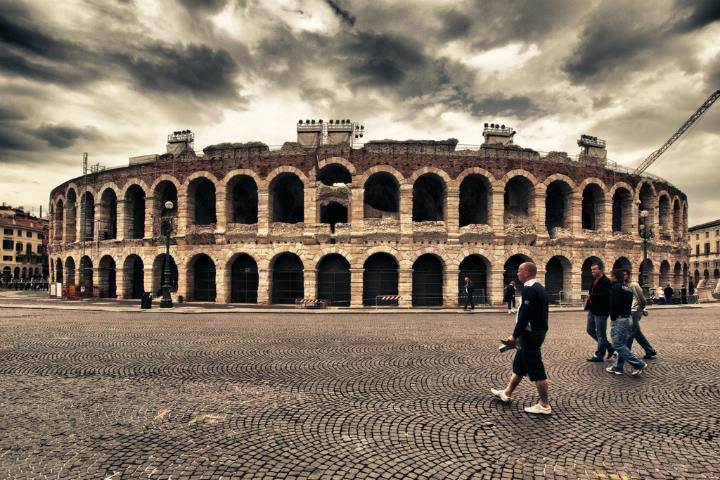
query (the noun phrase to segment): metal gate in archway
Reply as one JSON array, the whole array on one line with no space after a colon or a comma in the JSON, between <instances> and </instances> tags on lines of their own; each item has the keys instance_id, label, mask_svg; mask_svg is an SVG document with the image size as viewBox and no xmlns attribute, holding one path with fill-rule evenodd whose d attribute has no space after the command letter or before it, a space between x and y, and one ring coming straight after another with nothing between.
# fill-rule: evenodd
<instances>
[{"instance_id":1,"label":"metal gate in archway","mask_svg":"<svg viewBox=\"0 0 720 480\"><path fill-rule=\"evenodd\" d=\"M317 282L318 290L317 299L327 300L329 306L349 306L351 297L351 281L350 266L346 259L338 254L330 254L322 259L318 265Z\"/></svg>"},{"instance_id":2,"label":"metal gate in archway","mask_svg":"<svg viewBox=\"0 0 720 480\"><path fill-rule=\"evenodd\" d=\"M443 306L443 274L442 265L439 259L432 255L427 254L420 256L413 266L412 281L412 306Z\"/></svg>"},{"instance_id":3,"label":"metal gate in archway","mask_svg":"<svg viewBox=\"0 0 720 480\"><path fill-rule=\"evenodd\" d=\"M296 299L304 298L304 290L303 265L301 260L294 254L287 253L278 257L274 263L272 278L272 303L277 304L294 304Z\"/></svg>"},{"instance_id":4,"label":"metal gate in archway","mask_svg":"<svg viewBox=\"0 0 720 480\"><path fill-rule=\"evenodd\" d=\"M231 272L231 303L257 303L257 294L259 279L256 262L248 255L240 255L232 265Z\"/></svg>"},{"instance_id":5,"label":"metal gate in archway","mask_svg":"<svg viewBox=\"0 0 720 480\"><path fill-rule=\"evenodd\" d=\"M363 281L363 305L397 305L399 300L395 299L384 300L380 297L387 296L393 297L398 295L398 265L394 258L387 254L383 253L378 253L371 256L364 264Z\"/></svg>"},{"instance_id":6,"label":"metal gate in archway","mask_svg":"<svg viewBox=\"0 0 720 480\"><path fill-rule=\"evenodd\" d=\"M214 302L216 298L216 272L214 263L209 257L205 255L196 260L194 267L194 293L193 300L198 301Z\"/></svg>"}]
</instances>

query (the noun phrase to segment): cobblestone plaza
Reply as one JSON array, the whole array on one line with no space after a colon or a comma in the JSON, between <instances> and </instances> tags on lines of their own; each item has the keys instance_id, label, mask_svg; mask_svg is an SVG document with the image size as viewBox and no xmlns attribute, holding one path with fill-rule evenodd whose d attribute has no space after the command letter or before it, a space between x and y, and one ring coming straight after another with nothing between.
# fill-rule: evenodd
<instances>
[{"instance_id":1,"label":"cobblestone plaza","mask_svg":"<svg viewBox=\"0 0 720 480\"><path fill-rule=\"evenodd\" d=\"M532 418L521 411L538 400L533 386L525 380L508 406L490 395L490 388L507 384L512 353L498 354L498 339L509 334L513 319L499 311L468 314L443 311L424 313L391 312L322 314L307 312L178 314L155 310L144 312L0 308L0 383L2 392L0 426L0 478L145 478L149 479L226 478L556 478L621 479L668 478L719 479L720 328L718 306L656 308L643 322L643 329L659 354L642 377L608 375L604 365L584 361L595 347L585 332L585 315L579 311L551 311L550 329L543 353L548 371L553 415Z\"/></svg>"}]
</instances>

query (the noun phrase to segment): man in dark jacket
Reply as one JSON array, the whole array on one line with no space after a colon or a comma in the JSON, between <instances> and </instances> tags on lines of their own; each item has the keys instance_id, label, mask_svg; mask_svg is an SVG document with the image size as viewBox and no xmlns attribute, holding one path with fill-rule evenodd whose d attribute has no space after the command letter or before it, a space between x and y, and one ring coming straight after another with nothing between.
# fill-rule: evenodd
<instances>
[{"instance_id":1,"label":"man in dark jacket","mask_svg":"<svg viewBox=\"0 0 720 480\"><path fill-rule=\"evenodd\" d=\"M587 332L597 343L597 348L595 354L586 360L590 362L603 362L604 356L607 350L607 357L611 358L614 351L607 338L607 318L609 314L609 298L610 282L603 272L603 263L598 260L591 264L591 271L594 281L590 289L585 308L588 312L587 319Z\"/></svg>"},{"instance_id":2,"label":"man in dark jacket","mask_svg":"<svg viewBox=\"0 0 720 480\"><path fill-rule=\"evenodd\" d=\"M531 262L525 262L518 267L518 278L524 284L515 327L512 335L503 342L509 344L518 341L520 346L515 355L513 363L513 373L505 390L491 388L491 392L503 402L508 403L514 390L526 374L535 385L539 395L539 404L523 409L527 413L547 415L551 413L548 396L548 382L541 354L541 346L544 341L548 327L548 296L544 288L535 278L537 271L536 265Z\"/></svg>"},{"instance_id":3,"label":"man in dark jacket","mask_svg":"<svg viewBox=\"0 0 720 480\"><path fill-rule=\"evenodd\" d=\"M514 310L516 306L516 292L515 285L514 281L510 281L508 285L504 288L503 295L503 302L506 302L508 307L508 314L514 313Z\"/></svg>"},{"instance_id":4,"label":"man in dark jacket","mask_svg":"<svg viewBox=\"0 0 720 480\"><path fill-rule=\"evenodd\" d=\"M643 372L647 364L635 356L626 345L633 332L632 328L631 311L633 300L633 292L631 288L623 283L623 270L612 270L610 277L611 285L609 296L609 303L611 323L611 336L614 347L618 354L616 362L606 369L607 372L622 375L625 361L634 367L631 375L638 375Z\"/></svg>"},{"instance_id":5,"label":"man in dark jacket","mask_svg":"<svg viewBox=\"0 0 720 480\"><path fill-rule=\"evenodd\" d=\"M474 284L467 275L464 278L465 283L464 288L466 296L466 300L464 310L467 310L469 304L471 310L474 309L474 302L473 298L474 288Z\"/></svg>"},{"instance_id":6,"label":"man in dark jacket","mask_svg":"<svg viewBox=\"0 0 720 480\"><path fill-rule=\"evenodd\" d=\"M667 285L664 290L664 294L666 303L668 305L672 305L672 298L674 291L670 284L667 284Z\"/></svg>"}]
</instances>

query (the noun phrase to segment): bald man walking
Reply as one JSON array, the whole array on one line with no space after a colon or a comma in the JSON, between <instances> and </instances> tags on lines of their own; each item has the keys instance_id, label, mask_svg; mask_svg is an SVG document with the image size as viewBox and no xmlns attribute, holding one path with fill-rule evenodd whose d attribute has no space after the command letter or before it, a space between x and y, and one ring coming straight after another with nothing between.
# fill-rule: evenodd
<instances>
[{"instance_id":1,"label":"bald man walking","mask_svg":"<svg viewBox=\"0 0 720 480\"><path fill-rule=\"evenodd\" d=\"M531 262L525 262L519 266L517 275L523 286L515 328L512 335L506 339L507 344L519 340L520 347L517 351L513 363L513 373L505 390L491 389L491 392L503 402L509 403L513 392L525 375L535 384L539 395L539 403L533 406L524 408L525 413L551 415L551 408L549 404L547 378L541 354L541 346L544 341L548 327L548 296L544 288L536 279L537 269L535 264Z\"/></svg>"}]
</instances>

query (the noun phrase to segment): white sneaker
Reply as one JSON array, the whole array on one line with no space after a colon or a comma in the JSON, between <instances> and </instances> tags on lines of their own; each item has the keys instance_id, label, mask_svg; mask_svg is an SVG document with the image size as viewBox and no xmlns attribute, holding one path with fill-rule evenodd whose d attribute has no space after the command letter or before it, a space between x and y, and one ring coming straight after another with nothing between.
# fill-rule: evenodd
<instances>
[{"instance_id":1,"label":"white sneaker","mask_svg":"<svg viewBox=\"0 0 720 480\"><path fill-rule=\"evenodd\" d=\"M643 373L647 367L647 363L640 368L632 370L631 375L636 376L637 376Z\"/></svg>"},{"instance_id":2,"label":"white sneaker","mask_svg":"<svg viewBox=\"0 0 720 480\"><path fill-rule=\"evenodd\" d=\"M546 407L543 407L539 402L538 404L531 406L533 407L528 407L524 408L525 413L538 414L549 415L552 411L550 406Z\"/></svg>"},{"instance_id":3,"label":"white sneaker","mask_svg":"<svg viewBox=\"0 0 720 480\"><path fill-rule=\"evenodd\" d=\"M492 388L491 391L493 395L497 397L504 403L509 403L512 399L504 393L504 390L500 389L496 389Z\"/></svg>"}]
</instances>

